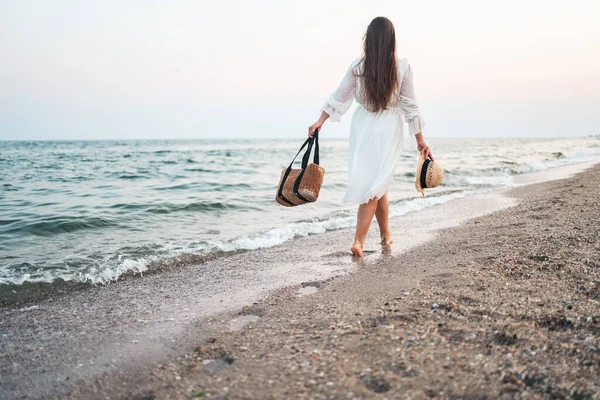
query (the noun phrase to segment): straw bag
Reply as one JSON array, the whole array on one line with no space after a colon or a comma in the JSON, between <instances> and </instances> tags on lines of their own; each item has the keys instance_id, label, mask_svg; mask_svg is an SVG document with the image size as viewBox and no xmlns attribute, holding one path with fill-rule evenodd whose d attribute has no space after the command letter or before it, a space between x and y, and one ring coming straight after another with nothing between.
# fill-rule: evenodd
<instances>
[{"instance_id":1,"label":"straw bag","mask_svg":"<svg viewBox=\"0 0 600 400\"><path fill-rule=\"evenodd\" d=\"M287 207L291 207L307 203L316 201L318 197L323 181L325 170L319 164L318 130L314 132L313 138L308 138L304 143L290 164L288 168L282 171L280 180L276 196L276 202ZM301 169L293 169L292 166L297 157L308 144L308 148L302 159ZM313 163L308 164L313 144L315 149L314 154Z\"/></svg>"}]
</instances>

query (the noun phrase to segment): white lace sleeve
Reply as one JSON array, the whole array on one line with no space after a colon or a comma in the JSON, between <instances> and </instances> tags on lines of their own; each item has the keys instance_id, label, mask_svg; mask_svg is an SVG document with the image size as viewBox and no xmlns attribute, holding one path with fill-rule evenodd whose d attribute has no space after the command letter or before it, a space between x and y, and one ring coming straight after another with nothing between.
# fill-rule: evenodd
<instances>
[{"instance_id":1,"label":"white lace sleeve","mask_svg":"<svg viewBox=\"0 0 600 400\"><path fill-rule=\"evenodd\" d=\"M420 110L414 94L414 84L411 66L409 64L407 71L402 80L400 91L400 106L405 119L409 126L409 131L411 135L416 135L422 131L425 125L424 121L420 114Z\"/></svg>"},{"instance_id":2,"label":"white lace sleeve","mask_svg":"<svg viewBox=\"0 0 600 400\"><path fill-rule=\"evenodd\" d=\"M348 111L348 110L352 104L354 98L356 86L356 77L353 71L358 61L354 61L347 70L346 74L338 87L329 97L321 110L325 112L330 116L330 120L334 122L338 122L343 114Z\"/></svg>"}]
</instances>

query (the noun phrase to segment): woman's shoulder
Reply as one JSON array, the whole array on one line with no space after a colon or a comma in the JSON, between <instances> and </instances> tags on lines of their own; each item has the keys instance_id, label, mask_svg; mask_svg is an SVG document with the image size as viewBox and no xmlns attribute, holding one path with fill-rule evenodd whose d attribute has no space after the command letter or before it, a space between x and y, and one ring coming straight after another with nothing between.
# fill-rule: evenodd
<instances>
[{"instance_id":1,"label":"woman's shoulder","mask_svg":"<svg viewBox=\"0 0 600 400\"><path fill-rule=\"evenodd\" d=\"M398 65L400 65L404 70L408 69L409 64L408 59L409 58L403 57L404 58L398 57L397 59Z\"/></svg>"},{"instance_id":2,"label":"woman's shoulder","mask_svg":"<svg viewBox=\"0 0 600 400\"><path fill-rule=\"evenodd\" d=\"M361 58L357 58L352 61L351 64L351 68L355 68L359 66L362 62L362 56Z\"/></svg>"},{"instance_id":3,"label":"woman's shoulder","mask_svg":"<svg viewBox=\"0 0 600 400\"><path fill-rule=\"evenodd\" d=\"M349 69L350 70L352 71L354 75L358 75L362 72L361 71L362 58L355 58L351 63Z\"/></svg>"},{"instance_id":4,"label":"woman's shoulder","mask_svg":"<svg viewBox=\"0 0 600 400\"><path fill-rule=\"evenodd\" d=\"M405 76L405 75L408 71L410 67L410 65L407 58L406 57L402 58L398 57L397 60L398 69L398 73L401 78Z\"/></svg>"}]
</instances>

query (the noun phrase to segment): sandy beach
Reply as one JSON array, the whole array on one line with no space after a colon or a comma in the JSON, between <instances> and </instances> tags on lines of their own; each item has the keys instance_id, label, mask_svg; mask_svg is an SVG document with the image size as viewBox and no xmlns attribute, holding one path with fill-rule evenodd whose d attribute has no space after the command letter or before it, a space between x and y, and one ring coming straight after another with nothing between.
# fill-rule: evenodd
<instances>
[{"instance_id":1,"label":"sandy beach","mask_svg":"<svg viewBox=\"0 0 600 400\"><path fill-rule=\"evenodd\" d=\"M391 0L346 2L300 1L104 1L82 2L0 1L0 263L0 400L238 400L553 399L600 400L600 73L600 1L400 2Z\"/></svg>"},{"instance_id":2,"label":"sandy beach","mask_svg":"<svg viewBox=\"0 0 600 400\"><path fill-rule=\"evenodd\" d=\"M0 311L0 390L2 398L145 399L212 398L216 399L343 398L597 398L600 394L600 221L600 166L568 178L521 186L514 189L463 198L392 220L395 242L388 250L376 244L376 227L367 244L365 259L357 262L346 254L349 229L294 240L274 248L237 254L144 277L131 277L119 282L4 306Z\"/></svg>"}]
</instances>

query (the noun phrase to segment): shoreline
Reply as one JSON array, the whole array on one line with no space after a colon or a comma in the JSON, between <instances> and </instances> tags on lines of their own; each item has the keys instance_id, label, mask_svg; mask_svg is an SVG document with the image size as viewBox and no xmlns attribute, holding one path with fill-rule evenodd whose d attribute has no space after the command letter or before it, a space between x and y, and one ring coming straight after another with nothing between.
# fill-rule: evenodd
<instances>
[{"instance_id":1,"label":"shoreline","mask_svg":"<svg viewBox=\"0 0 600 400\"><path fill-rule=\"evenodd\" d=\"M382 270L394 276L395 264L448 235L446 231L478 224L472 221L472 217L487 218L491 201L493 212L515 205L515 200L496 194L488 194L481 198L472 197L460 199L469 213L451 216L437 225L431 222L452 207L447 203L393 220L395 243L392 254L368 253L364 261L356 263L339 249L347 235L346 229L298 239L273 248L231 256L226 262L237 264L227 270L218 259L199 265L179 268L160 274L125 280L114 285L93 288L41 302L39 308L25 311L2 309L4 329L8 323L10 335L2 338L3 357L13 360L22 352L31 356L31 347L42 346L46 353L7 367L1 371L6 380L3 384L11 394L25 394L19 384L26 377L40 387L34 397L69 394L73 398L84 398L92 383L106 382L100 386L117 397L127 397L135 388L127 377L136 376L144 383L138 387L148 391L152 384L145 379L149 366L182 354L190 354L189 349L218 333L219 339L206 348L216 354L227 344L221 340L223 330L228 331L234 325L233 336L245 334L244 324L263 324L278 307L290 307L297 302L308 301L335 286L341 287L359 276L373 279L374 284L386 286L380 279ZM452 268L439 265L423 272L403 270L405 282L399 287L410 288L440 273L452 275ZM354 282L352 289L357 297L370 291L363 283ZM57 341L62 339L72 343L74 349L62 355ZM221 285L212 296L203 296L203 284ZM238 325L226 319L238 315L239 304L245 305ZM366 250L377 248L375 234L371 237ZM203 387L209 388L210 378L204 376L202 364L196 370L207 380ZM234 347L236 367L242 364L238 348ZM531 186L521 186L512 191L534 191ZM170 372L159 369L157 373L164 380ZM598 167L572 178L597 173ZM274 277L285 283L284 287L273 284ZM177 391L178 395L190 396L188 392ZM540 184L550 186L564 180ZM334 297L331 307L339 307ZM286 262L291 259L301 260L295 263ZM218 367L226 372L234 369ZM452 254L460 254L455 247ZM87 347L95 342L96 348ZM424 227L417 224L435 225ZM306 251L311 248L310 258ZM59 359L54 358L58 351Z\"/></svg>"},{"instance_id":2,"label":"shoreline","mask_svg":"<svg viewBox=\"0 0 600 400\"><path fill-rule=\"evenodd\" d=\"M272 246L249 250L243 249L226 251L220 250L208 253L186 253L176 256L151 262L146 271L142 272L130 270L120 275L114 280L102 283L83 282L81 281L57 279L52 282L34 282L26 281L21 284L0 283L0 307L7 307L26 306L55 297L68 295L75 292L89 290L96 286L119 284L124 281L141 279L145 276L167 273L174 269L202 264L220 258L224 258L250 252L267 250L273 247L284 245L288 241ZM539 171L531 172L513 176L514 185L502 188L492 188L473 193L468 191L458 193L458 197L452 198L456 193L444 194L450 197L440 203L450 202L467 197L496 193L502 193L516 186L539 183L548 180L563 179L595 165L599 161L586 161L584 162L574 163ZM440 205L435 203L412 211L405 211L399 215L390 215L391 219L402 218L408 214L425 210ZM316 234L319 235L346 230L349 228L339 228ZM435 195L426 197L430 199L435 199L439 197ZM419 197L409 201L419 200ZM412 208L411 204L408 209ZM291 241L299 239L295 238Z\"/></svg>"}]
</instances>

